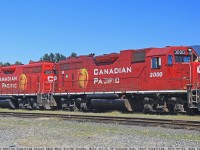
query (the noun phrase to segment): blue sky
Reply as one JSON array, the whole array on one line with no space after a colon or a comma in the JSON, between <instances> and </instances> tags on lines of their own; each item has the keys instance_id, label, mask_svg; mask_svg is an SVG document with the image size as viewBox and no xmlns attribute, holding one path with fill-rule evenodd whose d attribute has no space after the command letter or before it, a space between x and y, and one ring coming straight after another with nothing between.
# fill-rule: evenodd
<instances>
[{"instance_id":1,"label":"blue sky","mask_svg":"<svg viewBox=\"0 0 200 150\"><path fill-rule=\"evenodd\" d=\"M31 60L37 60L46 53L60 53L68 57L72 52L76 52L79 55L85 55L91 53L98 55L115 52L119 52L124 49L133 49L151 47L163 47L169 45L200 45L200 0L0 0L0 61L13 63L17 60L27 64Z\"/></svg>"}]
</instances>

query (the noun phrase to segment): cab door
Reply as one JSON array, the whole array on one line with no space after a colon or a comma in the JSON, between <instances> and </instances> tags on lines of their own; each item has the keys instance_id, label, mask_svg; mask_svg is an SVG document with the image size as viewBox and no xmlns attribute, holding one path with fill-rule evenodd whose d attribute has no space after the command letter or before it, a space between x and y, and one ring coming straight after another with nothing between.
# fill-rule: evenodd
<instances>
[{"instance_id":1,"label":"cab door","mask_svg":"<svg viewBox=\"0 0 200 150\"><path fill-rule=\"evenodd\" d=\"M191 78L190 80L191 76L190 78L191 71L191 67L189 63L178 63L180 64L175 64L175 77L178 82L177 83L176 87L181 90L186 90L187 88L187 83L188 85L191 81L190 82Z\"/></svg>"},{"instance_id":2,"label":"cab door","mask_svg":"<svg viewBox=\"0 0 200 150\"><path fill-rule=\"evenodd\" d=\"M168 75L169 89L174 90L183 90L187 89L187 83L188 85L191 81L191 75L192 69L190 63L190 58L189 56L179 55L168 55L167 58L167 69Z\"/></svg>"},{"instance_id":3,"label":"cab door","mask_svg":"<svg viewBox=\"0 0 200 150\"><path fill-rule=\"evenodd\" d=\"M154 90L159 90L163 89L164 84L163 83L163 78L164 74L162 70L163 70L162 57L160 56L155 56L154 58L154 56L150 58L149 69L147 69L148 71L146 72L149 72L148 76L148 80L147 89Z\"/></svg>"},{"instance_id":4,"label":"cab door","mask_svg":"<svg viewBox=\"0 0 200 150\"><path fill-rule=\"evenodd\" d=\"M174 90L179 89L181 85L180 84L181 69L180 64L175 63L174 59L174 55L169 54L167 57L167 61L166 68L167 77L168 77L166 85L168 85L168 89L170 90Z\"/></svg>"}]
</instances>

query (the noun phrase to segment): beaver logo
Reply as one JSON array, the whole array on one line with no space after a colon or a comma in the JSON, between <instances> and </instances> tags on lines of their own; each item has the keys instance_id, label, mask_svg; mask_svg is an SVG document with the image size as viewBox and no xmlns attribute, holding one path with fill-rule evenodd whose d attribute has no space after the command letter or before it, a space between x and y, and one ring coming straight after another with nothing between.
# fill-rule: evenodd
<instances>
[{"instance_id":1,"label":"beaver logo","mask_svg":"<svg viewBox=\"0 0 200 150\"><path fill-rule=\"evenodd\" d=\"M86 88L86 87L88 83L88 78L89 78L87 70L84 68L80 69L78 71L78 84L80 88Z\"/></svg>"},{"instance_id":2,"label":"beaver logo","mask_svg":"<svg viewBox=\"0 0 200 150\"><path fill-rule=\"evenodd\" d=\"M27 78L25 74L21 74L19 78L19 89L21 90L25 90L27 85Z\"/></svg>"}]
</instances>

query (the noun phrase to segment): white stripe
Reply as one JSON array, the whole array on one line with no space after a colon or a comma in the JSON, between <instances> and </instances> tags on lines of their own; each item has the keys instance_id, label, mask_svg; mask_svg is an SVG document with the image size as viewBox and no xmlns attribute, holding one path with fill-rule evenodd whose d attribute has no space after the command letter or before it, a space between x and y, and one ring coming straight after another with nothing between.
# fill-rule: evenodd
<instances>
[{"instance_id":1,"label":"white stripe","mask_svg":"<svg viewBox=\"0 0 200 150\"><path fill-rule=\"evenodd\" d=\"M18 96L29 95L38 95L36 94L0 94L1 96L4 95L13 95L11 96L15 95L14 96L20 95Z\"/></svg>"},{"instance_id":2,"label":"white stripe","mask_svg":"<svg viewBox=\"0 0 200 150\"><path fill-rule=\"evenodd\" d=\"M154 91L138 91L138 93L187 93L187 90L157 90L159 91L156 90Z\"/></svg>"},{"instance_id":3,"label":"white stripe","mask_svg":"<svg viewBox=\"0 0 200 150\"><path fill-rule=\"evenodd\" d=\"M70 93L53 93L56 95L60 95L75 94L104 94L119 93L136 93L140 94L151 93L187 93L187 90L154 90L150 91L119 91L105 92L87 92L83 93L85 92Z\"/></svg>"},{"instance_id":4,"label":"white stripe","mask_svg":"<svg viewBox=\"0 0 200 150\"><path fill-rule=\"evenodd\" d=\"M140 94L151 93L187 93L187 90L154 90L150 91L118 91L102 92L73 92L69 93L71 92L67 93L66 92L64 93L51 93L54 95L65 95L72 94L70 95L81 94L104 94L119 93L136 93ZM26 96L31 95L37 95L37 93L35 94L0 94L1 96L4 95L17 95L21 96L26 95Z\"/></svg>"}]
</instances>

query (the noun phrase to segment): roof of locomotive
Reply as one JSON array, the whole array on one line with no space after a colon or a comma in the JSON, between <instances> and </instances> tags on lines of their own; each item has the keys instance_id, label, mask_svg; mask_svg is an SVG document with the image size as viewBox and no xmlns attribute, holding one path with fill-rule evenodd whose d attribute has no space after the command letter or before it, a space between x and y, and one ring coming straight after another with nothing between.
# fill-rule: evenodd
<instances>
[{"instance_id":1,"label":"roof of locomotive","mask_svg":"<svg viewBox=\"0 0 200 150\"><path fill-rule=\"evenodd\" d=\"M32 66L32 67L40 65L49 64L54 63L50 61L45 61L47 60L43 61L31 61L27 64L15 64L7 66L0 66L0 67L4 69L8 68L13 69L17 67L25 67L30 66L28 67Z\"/></svg>"},{"instance_id":2,"label":"roof of locomotive","mask_svg":"<svg viewBox=\"0 0 200 150\"><path fill-rule=\"evenodd\" d=\"M183 46L165 46L167 47L158 48L150 47L152 48L135 49L133 49L121 50L120 53L112 53L106 54L95 56L93 55L95 54L85 55L81 55L77 57L68 57L67 59L59 61L60 64L65 63L71 63L75 62L80 61L91 59L95 61L96 62L105 62L109 61L114 62L117 58L122 57L123 57L132 53L142 52L142 51L146 53L146 57L156 56L167 55L170 53L174 53L174 50L187 50L193 47ZM197 53L193 50L196 55Z\"/></svg>"},{"instance_id":3,"label":"roof of locomotive","mask_svg":"<svg viewBox=\"0 0 200 150\"><path fill-rule=\"evenodd\" d=\"M171 49L171 47L167 47L163 48L154 48L150 49L150 51L148 51L147 55L146 53L146 57L154 56L159 55L157 56L161 55L165 55L169 53Z\"/></svg>"}]
</instances>

